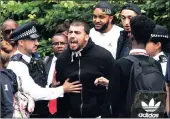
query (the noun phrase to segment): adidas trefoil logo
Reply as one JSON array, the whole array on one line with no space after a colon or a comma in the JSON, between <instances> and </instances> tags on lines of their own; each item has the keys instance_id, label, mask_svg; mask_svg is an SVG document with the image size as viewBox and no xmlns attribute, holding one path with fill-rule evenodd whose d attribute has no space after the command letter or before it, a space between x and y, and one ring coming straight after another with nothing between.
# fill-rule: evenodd
<instances>
[{"instance_id":1,"label":"adidas trefoil logo","mask_svg":"<svg viewBox=\"0 0 170 119\"><path fill-rule=\"evenodd\" d=\"M155 112L159 107L161 103L161 101L159 101L159 102L155 104L154 99L152 98L149 103L149 105L148 105L143 101L141 101L142 108L147 112Z\"/></svg>"}]
</instances>

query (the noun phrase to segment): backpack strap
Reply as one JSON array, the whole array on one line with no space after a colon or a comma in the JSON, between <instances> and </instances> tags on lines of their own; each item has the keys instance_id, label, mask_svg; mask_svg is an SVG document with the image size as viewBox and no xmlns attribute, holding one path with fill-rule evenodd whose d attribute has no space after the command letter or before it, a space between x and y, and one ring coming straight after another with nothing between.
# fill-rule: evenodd
<instances>
[{"instance_id":1,"label":"backpack strap","mask_svg":"<svg viewBox=\"0 0 170 119\"><path fill-rule=\"evenodd\" d=\"M133 97L132 92L132 87L133 83L132 85L133 81L134 69L134 63L139 63L139 60L133 56L131 55L126 56L128 57L123 57L123 58L128 60L132 62L133 63L131 67L129 81L127 90L126 103L125 102L126 106L125 105L127 112L130 110L128 109L132 109L130 108L133 101L133 99L132 95ZM130 117L131 115L128 113L126 114Z\"/></svg>"},{"instance_id":2,"label":"backpack strap","mask_svg":"<svg viewBox=\"0 0 170 119\"><path fill-rule=\"evenodd\" d=\"M132 55L129 55L126 57L123 58L126 59L132 62L133 63L131 69L131 73L130 71L131 75L134 67L136 68L140 68L136 66L140 66L138 65L142 63L140 63L141 61L139 59Z\"/></svg>"},{"instance_id":3,"label":"backpack strap","mask_svg":"<svg viewBox=\"0 0 170 119\"><path fill-rule=\"evenodd\" d=\"M129 55L126 57L122 57L125 59L129 60L134 63L137 62L139 62L139 60L135 57L133 55Z\"/></svg>"},{"instance_id":4,"label":"backpack strap","mask_svg":"<svg viewBox=\"0 0 170 119\"><path fill-rule=\"evenodd\" d=\"M151 66L158 67L154 64L156 64L156 59L155 61L152 57L148 56L148 61L144 61L139 59L132 55L130 55L128 56L123 58L129 60L134 63L136 64L139 63L139 65L144 66L153 65Z\"/></svg>"}]
</instances>

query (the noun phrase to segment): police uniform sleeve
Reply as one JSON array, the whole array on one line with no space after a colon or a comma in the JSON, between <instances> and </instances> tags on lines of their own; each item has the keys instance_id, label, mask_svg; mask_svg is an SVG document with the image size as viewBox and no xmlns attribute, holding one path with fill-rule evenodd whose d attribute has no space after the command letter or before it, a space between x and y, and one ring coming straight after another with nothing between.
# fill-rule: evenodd
<instances>
[{"instance_id":1,"label":"police uniform sleeve","mask_svg":"<svg viewBox=\"0 0 170 119\"><path fill-rule=\"evenodd\" d=\"M10 61L8 66L7 68L12 70L14 71L18 78L19 76L22 82L22 87L24 91L24 92L28 92L34 99L35 100L50 100L55 99L59 97L63 97L64 91L64 90L62 86L55 88L43 88L36 84L32 78L29 74L28 67L24 64L22 62L14 61Z\"/></svg>"},{"instance_id":2,"label":"police uniform sleeve","mask_svg":"<svg viewBox=\"0 0 170 119\"><path fill-rule=\"evenodd\" d=\"M0 98L1 102L1 115L0 117L5 118L12 118L13 114L13 90L11 86L12 86L10 82L10 79L8 79L8 76L7 76L1 72L0 75L1 75L0 78L1 94Z\"/></svg>"}]
</instances>

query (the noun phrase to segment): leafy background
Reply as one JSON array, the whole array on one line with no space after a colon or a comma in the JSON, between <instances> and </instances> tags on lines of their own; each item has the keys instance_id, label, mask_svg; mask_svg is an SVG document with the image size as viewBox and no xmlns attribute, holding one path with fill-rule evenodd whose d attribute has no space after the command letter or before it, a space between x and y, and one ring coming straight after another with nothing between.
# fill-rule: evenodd
<instances>
[{"instance_id":1,"label":"leafy background","mask_svg":"<svg viewBox=\"0 0 170 119\"><path fill-rule=\"evenodd\" d=\"M19 25L23 24L30 21L36 21L39 26L38 29L41 35L42 35L38 49L39 56L42 57L50 54L51 50L50 43L50 37L54 34L56 26L61 23L65 21L69 21L70 22L74 20L83 20L89 23L90 27L93 27L92 18L93 7L94 7L99 0L95 0L91 1L89 0L11 0L9 1L5 0L1 0L0 3L0 23L9 18L12 19L16 20ZM122 5L128 3L128 2L133 3L134 3L140 6L142 10L142 13L155 20L155 22L159 24L164 25L170 30L170 1L168 0L107 0L114 5L116 19L117 17L116 24L117 24L121 26L119 15L120 9Z\"/></svg>"}]
</instances>

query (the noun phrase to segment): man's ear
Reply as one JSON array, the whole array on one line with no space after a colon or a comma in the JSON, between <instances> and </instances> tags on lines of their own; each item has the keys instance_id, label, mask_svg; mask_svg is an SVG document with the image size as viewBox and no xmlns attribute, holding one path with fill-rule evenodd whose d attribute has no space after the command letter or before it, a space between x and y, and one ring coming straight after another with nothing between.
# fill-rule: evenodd
<instances>
[{"instance_id":1,"label":"man's ear","mask_svg":"<svg viewBox=\"0 0 170 119\"><path fill-rule=\"evenodd\" d=\"M134 36L130 31L129 34L128 34L131 40L133 41L134 37Z\"/></svg>"},{"instance_id":2,"label":"man's ear","mask_svg":"<svg viewBox=\"0 0 170 119\"><path fill-rule=\"evenodd\" d=\"M89 37L90 36L86 34L85 39L85 41L88 41Z\"/></svg>"},{"instance_id":3,"label":"man's ear","mask_svg":"<svg viewBox=\"0 0 170 119\"><path fill-rule=\"evenodd\" d=\"M24 40L18 40L18 44L23 47Z\"/></svg>"},{"instance_id":4,"label":"man's ear","mask_svg":"<svg viewBox=\"0 0 170 119\"><path fill-rule=\"evenodd\" d=\"M110 16L109 19L109 21L111 24L114 18L114 16Z\"/></svg>"},{"instance_id":5,"label":"man's ear","mask_svg":"<svg viewBox=\"0 0 170 119\"><path fill-rule=\"evenodd\" d=\"M162 45L161 42L157 42L159 43L156 43L156 50L161 49Z\"/></svg>"}]
</instances>

